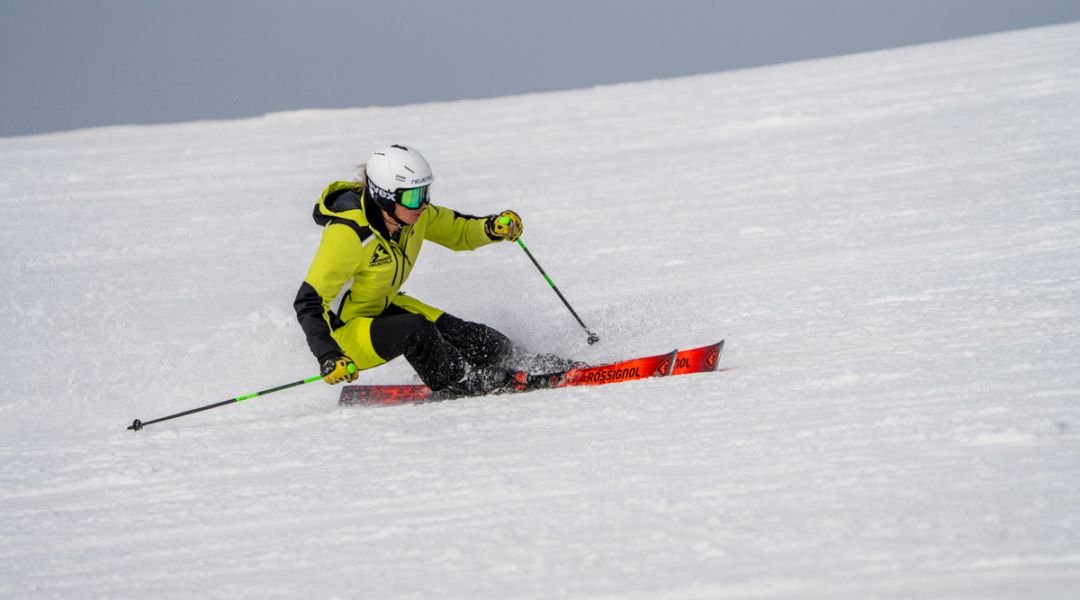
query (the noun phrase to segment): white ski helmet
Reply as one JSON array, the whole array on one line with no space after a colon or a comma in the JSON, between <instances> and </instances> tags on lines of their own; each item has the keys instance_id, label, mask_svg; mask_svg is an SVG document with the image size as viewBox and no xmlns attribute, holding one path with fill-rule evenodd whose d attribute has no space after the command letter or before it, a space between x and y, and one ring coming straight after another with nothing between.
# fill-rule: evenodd
<instances>
[{"instance_id":1,"label":"white ski helmet","mask_svg":"<svg viewBox=\"0 0 1080 600\"><path fill-rule=\"evenodd\" d=\"M395 202L411 209L417 209L428 201L428 188L433 181L432 171L426 159L417 151L402 145L393 145L374 152L367 161L365 171L367 189L378 206L389 213L393 214Z\"/></svg>"}]
</instances>

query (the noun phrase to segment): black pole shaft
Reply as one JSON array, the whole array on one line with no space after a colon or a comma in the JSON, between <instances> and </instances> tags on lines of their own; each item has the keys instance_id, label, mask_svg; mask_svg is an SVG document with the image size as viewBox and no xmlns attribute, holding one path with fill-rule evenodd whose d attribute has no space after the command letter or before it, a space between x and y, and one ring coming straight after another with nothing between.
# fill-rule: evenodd
<instances>
[{"instance_id":1,"label":"black pole shaft","mask_svg":"<svg viewBox=\"0 0 1080 600\"><path fill-rule=\"evenodd\" d=\"M138 431L144 426L184 416L211 409L230 404L235 403L236 399L234 398L213 404L193 409L167 416L144 422L136 419L134 423L126 429Z\"/></svg>"},{"instance_id":2,"label":"black pole shaft","mask_svg":"<svg viewBox=\"0 0 1080 600\"><path fill-rule=\"evenodd\" d=\"M561 300L588 335L587 341L590 345L599 341L599 336L591 331L572 307L559 289L532 254L520 238L517 241L526 254Z\"/></svg>"},{"instance_id":3,"label":"black pole shaft","mask_svg":"<svg viewBox=\"0 0 1080 600\"><path fill-rule=\"evenodd\" d=\"M144 426L204 411L279 391L321 379L321 375L309 378L253 393L240 396L212 404L192 409L171 415L144 422L137 419L126 429L136 431L141 430Z\"/></svg>"}]
</instances>

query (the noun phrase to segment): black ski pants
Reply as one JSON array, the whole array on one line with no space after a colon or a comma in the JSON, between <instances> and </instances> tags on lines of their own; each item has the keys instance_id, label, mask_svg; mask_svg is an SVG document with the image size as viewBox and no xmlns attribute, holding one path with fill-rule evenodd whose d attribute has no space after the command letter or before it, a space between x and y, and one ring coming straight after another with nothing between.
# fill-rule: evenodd
<instances>
[{"instance_id":1,"label":"black ski pants","mask_svg":"<svg viewBox=\"0 0 1080 600\"><path fill-rule=\"evenodd\" d=\"M474 367L490 367L498 365L510 356L513 346L508 337L487 325L466 321L444 312L434 323L420 315L392 306L389 311L372 320L370 334L373 350L386 361L403 355L426 385L436 391L464 377L466 363Z\"/></svg>"}]
</instances>

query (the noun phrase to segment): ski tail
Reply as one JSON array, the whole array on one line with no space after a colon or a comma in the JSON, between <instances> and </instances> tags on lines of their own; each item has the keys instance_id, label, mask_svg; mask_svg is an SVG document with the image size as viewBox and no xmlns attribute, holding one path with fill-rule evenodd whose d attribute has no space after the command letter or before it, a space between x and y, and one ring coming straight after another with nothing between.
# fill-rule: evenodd
<instances>
[{"instance_id":1,"label":"ski tail","mask_svg":"<svg viewBox=\"0 0 1080 600\"><path fill-rule=\"evenodd\" d=\"M351 385L343 386L339 399L339 406L389 406L424 402L429 400L433 390L422 384L405 384L403 385Z\"/></svg>"}]
</instances>

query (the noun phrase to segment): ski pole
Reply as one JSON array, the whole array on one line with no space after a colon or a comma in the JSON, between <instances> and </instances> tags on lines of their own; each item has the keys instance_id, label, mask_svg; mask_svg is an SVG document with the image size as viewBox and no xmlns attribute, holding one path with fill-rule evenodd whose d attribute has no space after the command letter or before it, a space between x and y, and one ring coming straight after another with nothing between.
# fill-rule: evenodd
<instances>
[{"instance_id":1,"label":"ski pole","mask_svg":"<svg viewBox=\"0 0 1080 600\"><path fill-rule=\"evenodd\" d=\"M138 431L147 425L180 417L242 401L304 384L322 379L321 375L308 378L272 388L233 398L223 401L152 420L144 422L136 418L132 425L126 428L129 430ZM350 365L350 373L355 371L355 365Z\"/></svg>"},{"instance_id":2,"label":"ski pole","mask_svg":"<svg viewBox=\"0 0 1080 600\"><path fill-rule=\"evenodd\" d=\"M591 345L599 341L599 336L590 330L572 307L552 280L544 270L526 246L520 237L517 242L548 283L572 314L588 335L587 342Z\"/></svg>"}]
</instances>

